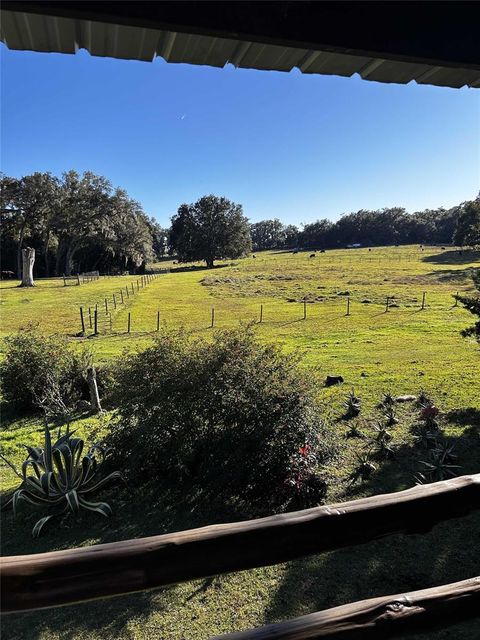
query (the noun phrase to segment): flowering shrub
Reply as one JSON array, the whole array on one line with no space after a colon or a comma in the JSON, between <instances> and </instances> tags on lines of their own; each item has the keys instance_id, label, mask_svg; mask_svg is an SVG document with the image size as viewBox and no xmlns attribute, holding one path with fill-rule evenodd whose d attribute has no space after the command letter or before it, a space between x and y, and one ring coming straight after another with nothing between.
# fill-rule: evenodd
<instances>
[{"instance_id":1,"label":"flowering shrub","mask_svg":"<svg viewBox=\"0 0 480 640\"><path fill-rule=\"evenodd\" d=\"M255 340L252 329L218 332L211 342L190 339L182 332L160 336L153 346L140 353L128 356L114 370L113 404L118 407L118 426L113 430L109 443L119 459L129 459L130 479L140 483L161 477L186 492L191 489L227 503L246 504L250 511L266 512L295 503L300 499L316 505L324 495L315 478L318 470L334 453L332 438L323 424L312 383L298 371L296 357L282 355L277 347L263 345Z\"/></svg>"}]
</instances>

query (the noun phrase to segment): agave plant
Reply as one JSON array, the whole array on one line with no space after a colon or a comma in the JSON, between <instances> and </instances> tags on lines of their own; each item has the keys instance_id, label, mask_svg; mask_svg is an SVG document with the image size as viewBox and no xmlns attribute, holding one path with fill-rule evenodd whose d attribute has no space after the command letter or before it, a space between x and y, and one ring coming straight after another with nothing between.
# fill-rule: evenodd
<instances>
[{"instance_id":1,"label":"agave plant","mask_svg":"<svg viewBox=\"0 0 480 640\"><path fill-rule=\"evenodd\" d=\"M107 517L112 513L110 506L104 502L93 502L86 498L110 482L122 478L120 472L116 471L99 480L98 473L102 466L108 452L98 444L91 447L83 458L84 440L74 437L68 426L64 436L59 429L57 441L53 445L48 427L45 428L44 448L26 446L29 455L22 466L22 484L14 493L6 505L12 504L14 515L16 515L18 503L23 500L30 504L57 508L56 512L42 517L35 524L32 531L33 537L38 537L46 523L54 517L70 512L76 514L82 509L97 512Z\"/></svg>"},{"instance_id":2,"label":"agave plant","mask_svg":"<svg viewBox=\"0 0 480 640\"><path fill-rule=\"evenodd\" d=\"M345 434L345 438L362 438L362 440L365 436L358 426L357 424L352 423L348 429Z\"/></svg>"},{"instance_id":3,"label":"agave plant","mask_svg":"<svg viewBox=\"0 0 480 640\"><path fill-rule=\"evenodd\" d=\"M452 464L457 457L453 453L454 445L444 441L438 443L435 449L431 450L429 459L424 461L420 461L424 468L423 472L416 473L415 480L420 483L441 481L448 478L457 476L457 470L461 468L460 465Z\"/></svg>"},{"instance_id":4,"label":"agave plant","mask_svg":"<svg viewBox=\"0 0 480 640\"><path fill-rule=\"evenodd\" d=\"M395 399L394 395L390 392L385 392L387 393L383 393L383 398L381 403L381 406L385 407L385 408L393 406L395 403Z\"/></svg>"},{"instance_id":5,"label":"agave plant","mask_svg":"<svg viewBox=\"0 0 480 640\"><path fill-rule=\"evenodd\" d=\"M355 394L354 389L347 395L344 405L346 409L345 417L348 418L356 417L360 414L361 406L361 400Z\"/></svg>"},{"instance_id":6,"label":"agave plant","mask_svg":"<svg viewBox=\"0 0 480 640\"><path fill-rule=\"evenodd\" d=\"M435 449L437 446L439 433L439 429L432 429L424 424L420 424L416 429L414 436L413 436L418 444L424 449L430 450L431 449Z\"/></svg>"},{"instance_id":7,"label":"agave plant","mask_svg":"<svg viewBox=\"0 0 480 640\"><path fill-rule=\"evenodd\" d=\"M349 476L348 480L350 484L354 484L355 482L359 480L363 481L369 478L374 471L376 471L376 465L371 461L371 457L369 451L363 454L357 455L357 465Z\"/></svg>"},{"instance_id":8,"label":"agave plant","mask_svg":"<svg viewBox=\"0 0 480 640\"><path fill-rule=\"evenodd\" d=\"M390 427L398 423L398 420L396 416L396 411L395 404L384 404L382 412L388 426Z\"/></svg>"},{"instance_id":9,"label":"agave plant","mask_svg":"<svg viewBox=\"0 0 480 640\"><path fill-rule=\"evenodd\" d=\"M381 458L389 458L394 456L394 452L390 444L393 438L391 434L384 425L380 424L374 426L376 433L375 437L372 439L371 443L373 446L375 453Z\"/></svg>"}]
</instances>

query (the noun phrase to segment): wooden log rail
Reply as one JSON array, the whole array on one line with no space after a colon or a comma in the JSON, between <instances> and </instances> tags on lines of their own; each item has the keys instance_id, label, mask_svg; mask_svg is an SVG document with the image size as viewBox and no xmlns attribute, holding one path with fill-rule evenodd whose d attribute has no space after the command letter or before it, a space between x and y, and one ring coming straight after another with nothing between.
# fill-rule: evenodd
<instances>
[{"instance_id":1,"label":"wooden log rail","mask_svg":"<svg viewBox=\"0 0 480 640\"><path fill-rule=\"evenodd\" d=\"M300 617L281 623L269 625L255 629L220 636L212 640L303 640L316 638L342 640L361 640L377 638L382 639L412 632L419 632L423 629L431 630L443 626L480 615L480 576L452 584L396 595L379 597L351 603Z\"/></svg>"},{"instance_id":2,"label":"wooden log rail","mask_svg":"<svg viewBox=\"0 0 480 640\"><path fill-rule=\"evenodd\" d=\"M93 546L31 555L7 557L0 560L1 597L3 613L56 606L145 590L180 582L228 572L275 564L312 554L367 542L373 539L396 533L423 533L438 522L463 515L480 507L480 473L426 485L420 485L404 491L242 522L214 525L186 531Z\"/></svg>"}]
</instances>

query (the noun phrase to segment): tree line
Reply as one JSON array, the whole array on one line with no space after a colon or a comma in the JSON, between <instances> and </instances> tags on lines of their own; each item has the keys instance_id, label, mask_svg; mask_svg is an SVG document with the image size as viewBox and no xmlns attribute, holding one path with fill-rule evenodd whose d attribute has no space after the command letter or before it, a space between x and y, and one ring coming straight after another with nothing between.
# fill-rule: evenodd
<instances>
[{"instance_id":1,"label":"tree line","mask_svg":"<svg viewBox=\"0 0 480 640\"><path fill-rule=\"evenodd\" d=\"M12 271L20 278L22 263L22 248L34 247L37 257L35 268L36 276L65 275L84 271L99 270L103 272L142 271L148 262L165 254L168 233L154 219L147 216L139 203L130 197L124 189L114 188L106 178L87 171L82 175L72 169L59 178L49 173L38 172L18 178L2 175L0 179L1 199L1 219L0 242L2 271Z\"/></svg>"},{"instance_id":2,"label":"tree line","mask_svg":"<svg viewBox=\"0 0 480 640\"><path fill-rule=\"evenodd\" d=\"M480 198L448 209L429 209L410 214L403 208L397 207L378 210L364 210L342 215L336 223L326 219L321 219L300 228L293 225L284 225L277 219L260 221L251 225L251 235L254 250L281 248L294 248L317 249L339 248L354 244L379 246L403 244L448 244L453 243L458 246L473 246L480 245Z\"/></svg>"},{"instance_id":3,"label":"tree line","mask_svg":"<svg viewBox=\"0 0 480 640\"><path fill-rule=\"evenodd\" d=\"M171 229L164 229L154 219L147 216L138 202L128 196L125 190L115 187L104 177L87 171L82 175L72 170L58 178L49 173L37 173L19 178L1 176L1 221L0 242L2 271L21 272L22 249L27 246L35 249L37 257L36 276L60 275L95 270L106 272L142 272L148 262L161 258L167 253L176 256L179 262L205 261L208 268L214 267L214 260L240 258L252 250L277 249L321 249L340 248L355 244L375 246L407 244L450 244L473 247L480 245L480 197L448 209L429 209L411 214L399 207L359 211L343 215L335 222L324 218L302 226L285 225L277 218L249 224L241 206L223 197L208 195L191 204L182 204L171 220Z\"/></svg>"}]
</instances>

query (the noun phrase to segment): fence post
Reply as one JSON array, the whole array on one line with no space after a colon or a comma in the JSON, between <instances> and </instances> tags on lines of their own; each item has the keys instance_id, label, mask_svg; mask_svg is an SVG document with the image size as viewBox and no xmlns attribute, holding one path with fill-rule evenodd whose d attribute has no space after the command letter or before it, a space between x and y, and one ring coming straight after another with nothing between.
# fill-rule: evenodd
<instances>
[{"instance_id":1,"label":"fence post","mask_svg":"<svg viewBox=\"0 0 480 640\"><path fill-rule=\"evenodd\" d=\"M130 333L131 329L131 314L132 313L128 312L128 318L127 333Z\"/></svg>"},{"instance_id":2,"label":"fence post","mask_svg":"<svg viewBox=\"0 0 480 640\"><path fill-rule=\"evenodd\" d=\"M124 304L123 289L120 290L121 298L121 304Z\"/></svg>"},{"instance_id":3,"label":"fence post","mask_svg":"<svg viewBox=\"0 0 480 640\"><path fill-rule=\"evenodd\" d=\"M422 298L422 303L421 310L424 310L425 306L425 302L426 294L424 291Z\"/></svg>"},{"instance_id":4,"label":"fence post","mask_svg":"<svg viewBox=\"0 0 480 640\"><path fill-rule=\"evenodd\" d=\"M158 333L160 326L160 312L158 309L157 314L157 326L156 330Z\"/></svg>"},{"instance_id":5,"label":"fence post","mask_svg":"<svg viewBox=\"0 0 480 640\"><path fill-rule=\"evenodd\" d=\"M306 320L307 316L307 310L306 303L307 305L306 298L307 297L304 297L303 304L304 308L304 312L303 319Z\"/></svg>"},{"instance_id":6,"label":"fence post","mask_svg":"<svg viewBox=\"0 0 480 640\"><path fill-rule=\"evenodd\" d=\"M94 335L98 335L98 310L99 309L95 308L94 315Z\"/></svg>"},{"instance_id":7,"label":"fence post","mask_svg":"<svg viewBox=\"0 0 480 640\"><path fill-rule=\"evenodd\" d=\"M259 322L262 323L263 321L263 304L261 304L260 307L260 317Z\"/></svg>"},{"instance_id":8,"label":"fence post","mask_svg":"<svg viewBox=\"0 0 480 640\"><path fill-rule=\"evenodd\" d=\"M82 333L85 333L85 325L84 320L83 309L84 308L80 307L80 316L82 329Z\"/></svg>"},{"instance_id":9,"label":"fence post","mask_svg":"<svg viewBox=\"0 0 480 640\"><path fill-rule=\"evenodd\" d=\"M129 293L128 286L126 286L126 293L127 297L129 297Z\"/></svg>"},{"instance_id":10,"label":"fence post","mask_svg":"<svg viewBox=\"0 0 480 640\"><path fill-rule=\"evenodd\" d=\"M388 312L389 310L389 298L387 295L386 300L386 305L385 312Z\"/></svg>"},{"instance_id":11,"label":"fence post","mask_svg":"<svg viewBox=\"0 0 480 640\"><path fill-rule=\"evenodd\" d=\"M89 328L92 329L92 318L91 309L89 306L88 310L89 316Z\"/></svg>"},{"instance_id":12,"label":"fence post","mask_svg":"<svg viewBox=\"0 0 480 640\"><path fill-rule=\"evenodd\" d=\"M346 315L349 316L350 316L350 296L348 296L347 299L347 311Z\"/></svg>"},{"instance_id":13,"label":"fence post","mask_svg":"<svg viewBox=\"0 0 480 640\"><path fill-rule=\"evenodd\" d=\"M134 285L132 281L131 285L132 295L134 295Z\"/></svg>"},{"instance_id":14,"label":"fence post","mask_svg":"<svg viewBox=\"0 0 480 640\"><path fill-rule=\"evenodd\" d=\"M211 313L211 325L212 329L214 327L215 315L215 310L216 309L212 308Z\"/></svg>"},{"instance_id":15,"label":"fence post","mask_svg":"<svg viewBox=\"0 0 480 640\"><path fill-rule=\"evenodd\" d=\"M118 308L117 307L116 302L116 298L114 293L113 295L113 299L114 309Z\"/></svg>"},{"instance_id":16,"label":"fence post","mask_svg":"<svg viewBox=\"0 0 480 640\"><path fill-rule=\"evenodd\" d=\"M112 317L111 313L109 317L110 333L112 333Z\"/></svg>"},{"instance_id":17,"label":"fence post","mask_svg":"<svg viewBox=\"0 0 480 640\"><path fill-rule=\"evenodd\" d=\"M64 273L63 276L64 286L67 286L66 282L66 278Z\"/></svg>"},{"instance_id":18,"label":"fence post","mask_svg":"<svg viewBox=\"0 0 480 640\"><path fill-rule=\"evenodd\" d=\"M105 299L105 307L106 315L108 315L108 301L106 297Z\"/></svg>"},{"instance_id":19,"label":"fence post","mask_svg":"<svg viewBox=\"0 0 480 640\"><path fill-rule=\"evenodd\" d=\"M457 307L458 305L458 296L459 292L457 290L455 298L455 302L454 307Z\"/></svg>"},{"instance_id":20,"label":"fence post","mask_svg":"<svg viewBox=\"0 0 480 640\"><path fill-rule=\"evenodd\" d=\"M137 293L139 290L139 282L138 278L136 282L137 286Z\"/></svg>"},{"instance_id":21,"label":"fence post","mask_svg":"<svg viewBox=\"0 0 480 640\"><path fill-rule=\"evenodd\" d=\"M77 274L77 281L79 287L80 285L80 278L78 272Z\"/></svg>"}]
</instances>

